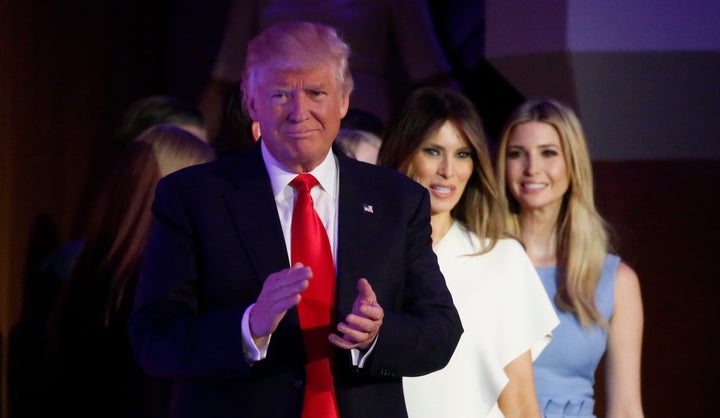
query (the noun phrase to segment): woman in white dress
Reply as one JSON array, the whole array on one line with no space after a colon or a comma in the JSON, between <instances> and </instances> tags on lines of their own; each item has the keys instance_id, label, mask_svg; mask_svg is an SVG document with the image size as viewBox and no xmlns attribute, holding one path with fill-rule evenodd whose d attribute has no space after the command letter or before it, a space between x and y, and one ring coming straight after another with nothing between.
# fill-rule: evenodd
<instances>
[{"instance_id":1,"label":"woman in white dress","mask_svg":"<svg viewBox=\"0 0 720 418\"><path fill-rule=\"evenodd\" d=\"M504 236L502 207L497 200L497 190L481 121L471 102L458 92L422 87L409 96L391 120L380 150L378 164L400 170L427 188L430 194L433 247L463 323L464 333L449 364L442 370L421 377L405 378L403 383L409 417L540 417L533 379L532 361L549 342L552 330L559 322L532 264L518 241Z\"/></svg>"}]
</instances>

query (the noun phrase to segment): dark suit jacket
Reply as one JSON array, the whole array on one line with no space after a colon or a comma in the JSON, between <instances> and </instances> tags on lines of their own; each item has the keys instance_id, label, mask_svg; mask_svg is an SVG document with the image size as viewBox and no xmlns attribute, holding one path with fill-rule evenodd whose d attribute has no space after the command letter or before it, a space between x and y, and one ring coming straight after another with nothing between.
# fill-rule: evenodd
<instances>
[{"instance_id":1,"label":"dark suit jacket","mask_svg":"<svg viewBox=\"0 0 720 418\"><path fill-rule=\"evenodd\" d=\"M246 152L169 175L160 182L153 207L154 219L142 268L129 330L137 362L150 374L175 378L173 409L175 416L200 417L299 417L304 391L304 352L296 308L290 310L272 335L266 359L250 365L245 361L242 350L241 317L248 306L255 301L268 274L290 267L270 182L258 144ZM337 320L341 320L351 311L358 278L368 278L386 315L376 344L362 370L351 366L349 352L338 349L335 364L335 385L341 417L406 417L400 376L422 375L446 366L463 330L431 247L428 194L425 189L395 171L358 162L338 154L339 163L339 191L336 302Z\"/></svg>"}]
</instances>

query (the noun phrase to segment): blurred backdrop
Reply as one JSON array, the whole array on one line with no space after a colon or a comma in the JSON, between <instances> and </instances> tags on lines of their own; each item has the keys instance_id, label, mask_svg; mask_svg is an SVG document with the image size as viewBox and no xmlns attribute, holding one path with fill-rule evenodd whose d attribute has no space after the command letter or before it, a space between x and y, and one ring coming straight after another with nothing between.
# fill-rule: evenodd
<instances>
[{"instance_id":1,"label":"blurred backdrop","mask_svg":"<svg viewBox=\"0 0 720 418\"><path fill-rule=\"evenodd\" d=\"M713 265L720 247L720 200L716 195L720 181L720 80L720 3L708 0L677 2L672 0L605 2L490 0L430 1L437 33L458 77L484 117L492 142L510 109L528 96L553 96L574 106L586 128L595 167L598 206L615 230L618 252L639 273L645 304L646 321L643 360L643 393L647 417L709 416L719 370L712 340L718 329L719 274ZM55 288L37 279L36 269L51 247L76 239L88 203L87 194L100 179L94 176L111 162L108 143L125 108L138 97L168 93L195 102L206 80L221 40L228 0L156 0L72 0L61 2L29 0L0 2L0 345L2 417L32 416L36 390L41 390L43 371L37 361L38 341ZM604 388L598 387L601 412Z\"/></svg>"}]
</instances>

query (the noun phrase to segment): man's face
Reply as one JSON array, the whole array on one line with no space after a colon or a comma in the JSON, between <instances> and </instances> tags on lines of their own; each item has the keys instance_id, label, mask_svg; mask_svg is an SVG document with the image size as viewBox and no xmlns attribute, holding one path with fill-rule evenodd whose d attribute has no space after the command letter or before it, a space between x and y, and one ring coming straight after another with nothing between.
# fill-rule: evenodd
<instances>
[{"instance_id":1,"label":"man's face","mask_svg":"<svg viewBox=\"0 0 720 418\"><path fill-rule=\"evenodd\" d=\"M335 78L335 69L333 65L326 64L307 70L284 70L266 67L258 71L256 88L251 91L247 103L251 118L259 123L263 141L274 158L290 171L305 172L312 170L324 160L339 130L341 119L346 115L349 104L349 95L343 93Z\"/></svg>"}]
</instances>

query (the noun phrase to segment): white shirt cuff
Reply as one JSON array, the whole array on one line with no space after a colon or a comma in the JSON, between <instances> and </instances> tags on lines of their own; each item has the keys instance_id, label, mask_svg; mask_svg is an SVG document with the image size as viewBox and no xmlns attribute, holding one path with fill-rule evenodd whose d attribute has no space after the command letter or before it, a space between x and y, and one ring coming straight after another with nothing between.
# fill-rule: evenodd
<instances>
[{"instance_id":1,"label":"white shirt cuff","mask_svg":"<svg viewBox=\"0 0 720 418\"><path fill-rule=\"evenodd\" d=\"M359 368L363 368L366 361L369 355L373 350L377 342L379 335L378 335L369 349L365 353L361 355L361 351L358 349L351 349L350 351L351 355L352 365Z\"/></svg>"}]
</instances>

